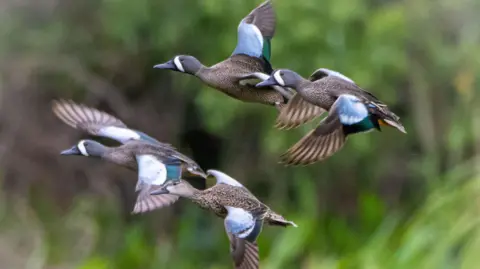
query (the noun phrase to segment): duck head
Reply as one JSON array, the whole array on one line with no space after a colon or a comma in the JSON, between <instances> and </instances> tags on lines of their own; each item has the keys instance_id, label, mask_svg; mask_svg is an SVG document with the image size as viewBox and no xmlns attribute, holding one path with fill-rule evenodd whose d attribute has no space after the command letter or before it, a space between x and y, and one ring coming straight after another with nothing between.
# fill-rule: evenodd
<instances>
[{"instance_id":1,"label":"duck head","mask_svg":"<svg viewBox=\"0 0 480 269\"><path fill-rule=\"evenodd\" d=\"M175 71L189 74L194 75L200 70L203 65L195 57L186 55L178 55L173 58L173 59L168 61L164 63L155 65L154 68L161 69L167 69Z\"/></svg>"},{"instance_id":2,"label":"duck head","mask_svg":"<svg viewBox=\"0 0 480 269\"><path fill-rule=\"evenodd\" d=\"M159 189L150 193L150 195L172 194L175 195L182 197L187 197L185 198L191 197L195 194L196 190L196 189L192 187L189 183L184 180L170 180L172 181L168 181Z\"/></svg>"},{"instance_id":3,"label":"duck head","mask_svg":"<svg viewBox=\"0 0 480 269\"><path fill-rule=\"evenodd\" d=\"M102 156L105 151L105 146L95 141L91 140L81 140L75 145L69 149L65 150L61 152L61 155L74 155L93 156L98 156L96 157Z\"/></svg>"},{"instance_id":4,"label":"duck head","mask_svg":"<svg viewBox=\"0 0 480 269\"><path fill-rule=\"evenodd\" d=\"M295 72L287 69L280 69L275 71L274 71L268 79L264 81L257 84L256 83L256 87L277 86L296 88L296 86L299 82L303 80L303 78Z\"/></svg>"}]
</instances>

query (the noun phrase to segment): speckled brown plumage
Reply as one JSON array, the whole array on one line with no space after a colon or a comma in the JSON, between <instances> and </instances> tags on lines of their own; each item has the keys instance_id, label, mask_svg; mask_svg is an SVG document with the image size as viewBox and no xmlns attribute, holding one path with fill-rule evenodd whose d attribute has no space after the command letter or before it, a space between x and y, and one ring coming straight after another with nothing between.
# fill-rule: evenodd
<instances>
[{"instance_id":1,"label":"speckled brown plumage","mask_svg":"<svg viewBox=\"0 0 480 269\"><path fill-rule=\"evenodd\" d=\"M249 191L246 188L242 187L233 186L225 184L217 184L205 190L200 190L194 189L187 181L182 181L182 184L186 184L191 188L193 192L191 196L186 198L191 199L196 204L202 208L211 211L221 218L225 218L227 214L227 211L224 206L228 206L240 208L252 212L260 212L266 222L271 225L283 226L284 227L292 224L286 220L280 215L271 210L270 208L261 202Z\"/></svg>"},{"instance_id":2,"label":"speckled brown plumage","mask_svg":"<svg viewBox=\"0 0 480 269\"><path fill-rule=\"evenodd\" d=\"M280 215L274 212L268 207L257 199L253 194L237 181L219 170L208 170L207 174L214 176L217 180L217 184L206 190L197 190L184 180L178 181L170 181L163 185L163 189L155 193L161 196L164 194L174 194L189 199L202 208L212 212L224 220L226 232L230 240L230 250L236 269L246 268L249 269L257 269L259 265L258 247L256 241L265 222L270 225L283 226L292 226L297 227L295 223L286 220ZM242 230L238 230L239 222L255 222L246 225ZM249 229L253 229L246 234L242 234ZM231 228L237 226L237 228Z\"/></svg>"},{"instance_id":3,"label":"speckled brown plumage","mask_svg":"<svg viewBox=\"0 0 480 269\"><path fill-rule=\"evenodd\" d=\"M357 97L359 101L365 104L369 112L371 120L378 130L380 125L389 125L396 128L401 132L405 132L403 125L399 122L400 118L388 109L388 107L372 94L362 89L352 81L333 75L326 75L321 72L316 71L308 80L303 78L297 74L288 70L284 71L278 70L276 74L285 86L294 88L305 102L308 102L324 110L329 111L329 115L318 125L318 127L310 132L280 157L282 163L289 165L308 165L325 159L333 155L343 147L349 133L346 133L336 114L330 112L334 104L339 96L348 94ZM294 122L292 119L293 112L285 117L287 121ZM291 100L291 106L295 105L295 98ZM288 126L288 124L283 124L283 126Z\"/></svg>"},{"instance_id":4,"label":"speckled brown plumage","mask_svg":"<svg viewBox=\"0 0 480 269\"><path fill-rule=\"evenodd\" d=\"M265 67L265 60L245 55L233 55L225 60L210 67L204 67L199 70L196 75L198 77L206 84L232 97L242 101L258 103L270 105L281 104L285 103L283 96L272 88L259 89L254 87L254 85L241 85L240 81L242 77L251 73L258 72L267 73Z\"/></svg>"}]
</instances>

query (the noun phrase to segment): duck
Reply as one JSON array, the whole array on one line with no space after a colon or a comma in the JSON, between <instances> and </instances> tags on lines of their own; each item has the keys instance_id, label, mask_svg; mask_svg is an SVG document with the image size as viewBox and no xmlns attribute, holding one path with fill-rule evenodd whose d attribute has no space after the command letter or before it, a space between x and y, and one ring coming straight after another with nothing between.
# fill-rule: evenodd
<instances>
[{"instance_id":1,"label":"duck","mask_svg":"<svg viewBox=\"0 0 480 269\"><path fill-rule=\"evenodd\" d=\"M179 152L170 144L161 142L142 132L129 128L121 121L108 113L68 100L53 100L52 109L55 115L66 124L74 128L79 129L91 135L109 138L122 143L117 147L108 147L96 141L88 139L81 140L70 148L62 151L60 155L76 155L97 158L116 164L139 173L135 191L139 193L132 213L143 213L167 206L177 201L179 197L174 195L154 196L148 195L151 191L169 180L179 180L185 172L195 176L206 178L206 174L196 162Z\"/></svg>"},{"instance_id":2,"label":"duck","mask_svg":"<svg viewBox=\"0 0 480 269\"><path fill-rule=\"evenodd\" d=\"M276 16L271 1L269 0L262 3L241 20L238 26L237 37L237 44L231 56L224 60L209 67L204 65L196 58L190 55L177 55L167 62L155 65L154 68L170 70L195 76L201 80L204 84L240 101L264 104L274 106L280 111L293 95L292 90L277 86L259 89L254 86L259 82L267 79L273 70L270 62L271 58L271 40L275 34L276 26ZM309 121L317 116L322 111L306 102L297 105L303 105L308 107L307 114L300 114L304 117L300 121Z\"/></svg>"},{"instance_id":3,"label":"duck","mask_svg":"<svg viewBox=\"0 0 480 269\"><path fill-rule=\"evenodd\" d=\"M190 200L204 210L210 211L224 220L224 224L227 235L230 241L230 251L236 269L255 269L259 268L259 261L258 246L256 241L262 229L264 223L274 226L289 227L287 226L298 227L294 222L286 220L284 217L273 211L266 205L261 202L245 187L239 182L225 173L219 170L209 169L207 175L215 177L217 183L210 188L203 190L198 190L184 180L176 181L169 181L160 188L155 191L151 192L151 195L161 195L173 194Z\"/></svg>"},{"instance_id":4,"label":"duck","mask_svg":"<svg viewBox=\"0 0 480 269\"><path fill-rule=\"evenodd\" d=\"M340 150L344 145L348 136L353 134L367 132L374 130L382 131L380 126L390 126L406 134L406 130L400 121L400 117L395 114L383 103L371 93L361 88L351 79L339 72L325 68L319 68L307 80L294 71L286 69L275 70L269 78L257 84L256 87L261 87L277 85L294 89L304 100L327 111L328 115L320 123L316 129L312 130L280 157L280 162L289 165L308 165L328 158Z\"/></svg>"}]
</instances>

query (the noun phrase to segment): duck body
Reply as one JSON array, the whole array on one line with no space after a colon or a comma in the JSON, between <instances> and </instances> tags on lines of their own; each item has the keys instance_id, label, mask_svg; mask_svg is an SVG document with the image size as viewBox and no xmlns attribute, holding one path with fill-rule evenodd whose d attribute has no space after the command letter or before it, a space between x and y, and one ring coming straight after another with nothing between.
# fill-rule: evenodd
<instances>
[{"instance_id":1,"label":"duck body","mask_svg":"<svg viewBox=\"0 0 480 269\"><path fill-rule=\"evenodd\" d=\"M151 156L167 165L167 179L180 179L183 171L188 171L189 166L176 156L177 152L169 147L165 147L160 144L156 144L140 141L132 141L128 143L117 147L107 147L104 153L99 157L107 161L127 168L136 172L138 172L138 168L137 155L146 155Z\"/></svg>"},{"instance_id":2,"label":"duck body","mask_svg":"<svg viewBox=\"0 0 480 269\"><path fill-rule=\"evenodd\" d=\"M305 79L298 74L290 70L282 69L274 71L270 77L257 85L258 87L277 85L294 88L302 100L328 111L328 116L323 119L318 127L310 132L281 156L281 162L290 165L307 165L328 158L342 148L348 136L357 133L368 132L375 129L380 131L380 125L388 125L395 128L404 133L406 132L398 117L390 109L371 93L362 89L352 80L338 72L322 68L314 72L309 79Z\"/></svg>"},{"instance_id":3,"label":"duck body","mask_svg":"<svg viewBox=\"0 0 480 269\"><path fill-rule=\"evenodd\" d=\"M285 110L286 105L293 96L293 92L289 89L278 86L260 89L255 87L258 82L267 79L272 72L271 59L271 41L274 37L276 26L276 18L271 0L267 0L253 10L239 22L237 33L237 44L231 56L224 60L210 67L205 66L195 57L188 55L178 55L167 62L155 65L154 68L171 70L195 76L199 78L204 84L240 101L274 106L281 112L276 124L292 128L315 118L325 111L297 98L295 105ZM302 109L301 113L297 113L297 109Z\"/></svg>"},{"instance_id":4,"label":"duck body","mask_svg":"<svg viewBox=\"0 0 480 269\"><path fill-rule=\"evenodd\" d=\"M91 140L82 140L69 149L62 151L61 155L76 155L99 158L137 172L138 178L135 190L139 193L132 213L141 213L163 207L171 204L178 200L178 196L173 195L157 196L151 196L150 192L167 181L179 181L184 173L206 178L205 174L198 164L178 151L171 145L167 143L162 143L142 132L131 129L118 119L102 111L69 101L61 100L53 102L53 110L57 117L74 128L82 130L92 135L106 137L122 143L117 147L108 147L98 142Z\"/></svg>"},{"instance_id":5,"label":"duck body","mask_svg":"<svg viewBox=\"0 0 480 269\"><path fill-rule=\"evenodd\" d=\"M270 225L277 226L282 226L284 227L290 225L290 222L286 221L282 216L272 211L269 207L262 203L249 191L245 188L240 186L233 186L225 184L217 184L208 189L201 191L200 190L193 196L190 199L201 208L212 212L220 218L226 218L228 212L224 206L229 206L243 209L250 212L254 212L263 216L263 220Z\"/></svg>"},{"instance_id":6,"label":"duck body","mask_svg":"<svg viewBox=\"0 0 480 269\"><path fill-rule=\"evenodd\" d=\"M340 95L347 94L355 96L366 102L374 102L383 105L376 97L360 88L355 84L340 78L333 76L329 76L315 81L303 80L297 84L295 88L300 95L307 101L328 111L333 105Z\"/></svg>"},{"instance_id":7,"label":"duck body","mask_svg":"<svg viewBox=\"0 0 480 269\"><path fill-rule=\"evenodd\" d=\"M178 181L169 181L162 188L150 194L161 196L171 194L186 198L190 200L201 208L212 212L224 220L225 229L230 241L230 252L234 262L236 269L259 269L259 263L258 246L256 242L257 237L260 235L264 222L270 225L281 226L292 226L296 227L295 223L286 220L280 215L274 212L267 206L261 202L247 189L237 181L219 170L208 170L206 174L213 175L216 179L216 184L210 188L203 190L197 190L184 180Z\"/></svg>"},{"instance_id":8,"label":"duck body","mask_svg":"<svg viewBox=\"0 0 480 269\"><path fill-rule=\"evenodd\" d=\"M241 79L245 75L259 72L269 74L272 70L269 62L263 57L258 58L243 54L235 54L225 60L210 67L203 67L194 75L207 85L224 93L229 96L242 101L271 105L285 104L288 100L277 91L271 88L263 89L257 89L254 83L250 83Z\"/></svg>"},{"instance_id":9,"label":"duck body","mask_svg":"<svg viewBox=\"0 0 480 269\"><path fill-rule=\"evenodd\" d=\"M368 108L368 116L356 123L352 124L346 124L343 126L345 135L363 132L375 129L380 130L380 125L383 123L382 118L382 114L393 119L397 119L398 117L388 110L379 111L382 108L387 108L387 106L380 101L372 94L363 90L355 84L338 77L331 76L315 81L305 81L296 88L299 94L307 101L317 106L329 111L341 95L349 95L354 96ZM345 104L344 108L348 108L349 104Z\"/></svg>"}]
</instances>

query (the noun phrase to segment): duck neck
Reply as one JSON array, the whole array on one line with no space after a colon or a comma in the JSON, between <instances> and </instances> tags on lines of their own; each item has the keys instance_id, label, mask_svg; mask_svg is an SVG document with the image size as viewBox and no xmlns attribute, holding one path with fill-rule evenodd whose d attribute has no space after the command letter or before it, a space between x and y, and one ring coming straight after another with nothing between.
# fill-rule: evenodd
<instances>
[{"instance_id":1,"label":"duck neck","mask_svg":"<svg viewBox=\"0 0 480 269\"><path fill-rule=\"evenodd\" d=\"M204 64L199 63L198 69L193 73L191 74L199 78L204 81L205 80L207 79L206 76L208 72L210 69L211 68L203 65Z\"/></svg>"},{"instance_id":2,"label":"duck neck","mask_svg":"<svg viewBox=\"0 0 480 269\"><path fill-rule=\"evenodd\" d=\"M191 199L192 201L197 202L203 199L203 194L204 194L202 190L199 190L193 187L192 186L192 191L190 196L189 197L185 197Z\"/></svg>"},{"instance_id":3,"label":"duck neck","mask_svg":"<svg viewBox=\"0 0 480 269\"><path fill-rule=\"evenodd\" d=\"M184 180L182 180L185 187L181 192L175 194L181 197L189 199L195 201L199 199L202 193L202 191L197 189Z\"/></svg>"},{"instance_id":4,"label":"duck neck","mask_svg":"<svg viewBox=\"0 0 480 269\"><path fill-rule=\"evenodd\" d=\"M296 76L298 76L296 80L294 88L301 94L305 92L305 91L312 82L313 81L308 80L304 78L299 75Z\"/></svg>"},{"instance_id":5,"label":"duck neck","mask_svg":"<svg viewBox=\"0 0 480 269\"><path fill-rule=\"evenodd\" d=\"M107 153L111 148L99 143L95 143L94 146L90 147L88 151L89 158L90 157L104 158L107 154Z\"/></svg>"}]
</instances>

